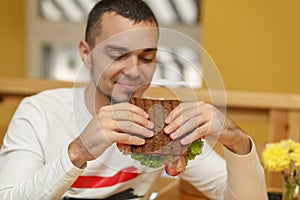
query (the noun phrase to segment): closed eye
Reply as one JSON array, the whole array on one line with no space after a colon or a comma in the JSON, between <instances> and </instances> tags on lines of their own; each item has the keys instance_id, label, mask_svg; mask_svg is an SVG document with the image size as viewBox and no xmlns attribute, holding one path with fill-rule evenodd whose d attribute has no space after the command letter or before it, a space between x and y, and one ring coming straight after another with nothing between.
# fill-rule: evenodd
<instances>
[{"instance_id":1,"label":"closed eye","mask_svg":"<svg viewBox=\"0 0 300 200\"><path fill-rule=\"evenodd\" d=\"M153 60L153 58L149 58L144 57L140 58L144 61L143 62L147 63L151 63Z\"/></svg>"},{"instance_id":2,"label":"closed eye","mask_svg":"<svg viewBox=\"0 0 300 200\"><path fill-rule=\"evenodd\" d=\"M121 55L109 55L110 59L114 60L115 61L122 60L128 57L128 55L127 54L123 54Z\"/></svg>"}]
</instances>

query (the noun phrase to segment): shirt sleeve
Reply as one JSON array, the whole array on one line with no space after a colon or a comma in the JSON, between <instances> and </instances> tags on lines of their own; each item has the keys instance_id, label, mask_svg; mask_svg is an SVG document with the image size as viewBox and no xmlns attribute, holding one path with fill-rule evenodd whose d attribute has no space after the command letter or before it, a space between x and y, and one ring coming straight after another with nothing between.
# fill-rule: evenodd
<instances>
[{"instance_id":1,"label":"shirt sleeve","mask_svg":"<svg viewBox=\"0 0 300 200\"><path fill-rule=\"evenodd\" d=\"M226 161L227 171L228 175L227 176L227 186L226 199L235 200L243 199L248 200L257 199L266 200L268 199L267 194L265 179L264 171L257 154L255 145L251 138L249 138L252 144L251 152L246 155L239 155L232 152L223 146L224 152L224 157Z\"/></svg>"},{"instance_id":2,"label":"shirt sleeve","mask_svg":"<svg viewBox=\"0 0 300 200\"><path fill-rule=\"evenodd\" d=\"M10 124L0 152L0 199L24 200L41 199L60 199L63 194L84 170L75 167L69 159L68 154L67 145L54 160L46 164L45 164L43 156L43 149L37 133L43 129L45 125L42 113L38 108L38 106L26 101L21 103L14 116Z\"/></svg>"},{"instance_id":3,"label":"shirt sleeve","mask_svg":"<svg viewBox=\"0 0 300 200\"><path fill-rule=\"evenodd\" d=\"M252 144L252 148L250 153L246 155L239 155L235 154L223 146L224 154L224 158L220 156L205 142L203 150L203 155L198 156L195 160L189 162L186 171L181 176L181 178L189 182L205 195L213 200L254 200L252 199L268 200L267 195L264 172L257 154L254 144L250 137Z\"/></svg>"}]
</instances>

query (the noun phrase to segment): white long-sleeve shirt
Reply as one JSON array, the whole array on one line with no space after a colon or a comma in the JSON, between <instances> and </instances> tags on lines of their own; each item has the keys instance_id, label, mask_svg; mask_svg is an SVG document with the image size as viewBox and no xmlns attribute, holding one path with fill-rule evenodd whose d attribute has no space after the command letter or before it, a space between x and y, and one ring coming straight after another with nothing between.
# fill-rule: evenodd
<instances>
[{"instance_id":1,"label":"white long-sleeve shirt","mask_svg":"<svg viewBox=\"0 0 300 200\"><path fill-rule=\"evenodd\" d=\"M69 159L67 150L69 143L79 135L92 118L85 105L83 88L64 88L62 89L49 90L24 99L19 106L12 119L7 131L0 154L0 199L24 200L43 199L60 199L64 197L91 198L104 199L113 195L122 195L118 199L139 199L147 193L153 184L161 174L162 169L149 169L142 166L128 156L124 156L115 145L110 146L98 159L88 162L86 169L77 169ZM252 141L252 151L247 155L236 155L224 147L224 159L211 150L210 146L205 143L204 152L194 160L190 161L185 171L180 177L188 181L210 198L220 200L226 199L231 200L267 200L266 188L263 170L256 152L254 143Z\"/></svg>"}]
</instances>

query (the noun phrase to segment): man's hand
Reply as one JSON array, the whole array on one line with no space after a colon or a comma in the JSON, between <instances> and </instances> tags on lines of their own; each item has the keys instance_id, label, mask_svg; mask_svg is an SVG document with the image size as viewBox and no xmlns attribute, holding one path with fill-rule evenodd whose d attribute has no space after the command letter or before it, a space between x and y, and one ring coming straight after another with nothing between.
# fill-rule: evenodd
<instances>
[{"instance_id":1,"label":"man's hand","mask_svg":"<svg viewBox=\"0 0 300 200\"><path fill-rule=\"evenodd\" d=\"M110 146L114 143L118 143L138 145L143 145L145 141L143 138L153 136L153 131L151 130L154 126L152 122L149 121L147 113L138 107L128 103L121 103L113 105L101 107L94 118L90 122L84 130L69 146L69 157L74 165L80 168L84 167L87 161L93 160L99 156Z\"/></svg>"},{"instance_id":2,"label":"man's hand","mask_svg":"<svg viewBox=\"0 0 300 200\"><path fill-rule=\"evenodd\" d=\"M181 144L188 144L200 138L203 138L219 140L222 144L235 153L243 155L249 153L251 149L251 143L248 137L235 123L225 116L222 112L212 105L208 103L202 102L190 102L188 103L182 103L178 106L170 113L166 119L166 122L168 125L164 130L166 134L170 134L170 138L174 139L178 138L189 132L192 132L181 139Z\"/></svg>"}]
</instances>

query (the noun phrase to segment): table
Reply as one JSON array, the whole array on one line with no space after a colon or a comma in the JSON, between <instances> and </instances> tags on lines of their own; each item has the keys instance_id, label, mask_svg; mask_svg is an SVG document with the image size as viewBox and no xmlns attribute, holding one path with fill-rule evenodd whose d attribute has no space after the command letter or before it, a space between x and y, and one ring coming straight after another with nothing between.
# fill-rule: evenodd
<instances>
[{"instance_id":1,"label":"table","mask_svg":"<svg viewBox=\"0 0 300 200\"><path fill-rule=\"evenodd\" d=\"M158 193L158 196L154 199L157 200L209 200L209 198L205 197L202 193L198 191L192 186L188 183L182 180L177 179L173 178L169 178L161 177L156 183L153 189L153 191ZM268 196L270 200L274 200L281 199L281 195L282 189L280 188L268 188Z\"/></svg>"},{"instance_id":2,"label":"table","mask_svg":"<svg viewBox=\"0 0 300 200\"><path fill-rule=\"evenodd\" d=\"M291 138L296 141L300 141L300 94L263 92L253 91L242 91L226 90L226 112L230 118L236 122L249 133L256 144L258 155L260 155L266 143L275 142L282 139ZM61 87L72 87L74 83L42 79L16 78L10 78L0 77L0 111L1 115L0 126L0 147L6 129L11 118L19 102L25 97L36 93L46 89ZM176 93L181 97L188 96L189 90L183 87L173 88L171 91L164 87L150 87L144 95L155 98L165 98L169 99L173 98ZM267 188L274 187L281 188L282 182L280 173L266 172L267 181ZM198 89L194 90L197 99L208 102L212 101L211 92L216 96L219 95L218 91L210 91L206 89ZM213 103L218 107L218 102ZM216 152L221 153L221 151Z\"/></svg>"},{"instance_id":3,"label":"table","mask_svg":"<svg viewBox=\"0 0 300 200\"><path fill-rule=\"evenodd\" d=\"M210 200L186 182L178 179L176 178L169 178L161 177L156 183L153 189L153 191L158 193L158 196L154 199L157 200Z\"/></svg>"}]
</instances>

